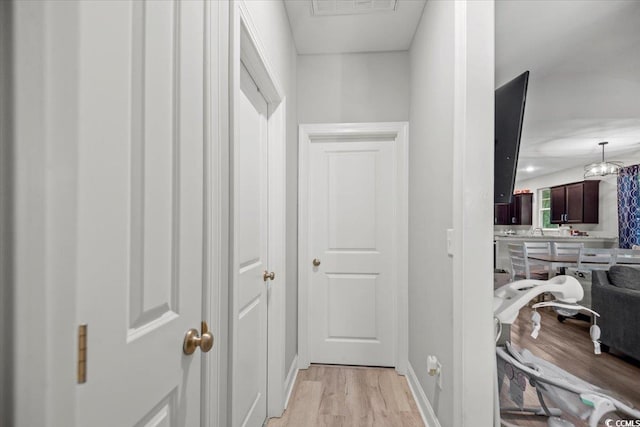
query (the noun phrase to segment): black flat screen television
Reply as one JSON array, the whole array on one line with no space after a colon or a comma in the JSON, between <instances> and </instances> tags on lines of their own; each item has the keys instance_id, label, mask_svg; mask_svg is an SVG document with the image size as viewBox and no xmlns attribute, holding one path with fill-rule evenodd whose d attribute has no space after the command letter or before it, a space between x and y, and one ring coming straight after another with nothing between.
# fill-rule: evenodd
<instances>
[{"instance_id":1,"label":"black flat screen television","mask_svg":"<svg viewBox=\"0 0 640 427\"><path fill-rule=\"evenodd\" d=\"M495 118L494 137L495 141L494 162L494 203L510 203L514 188L525 105L529 74L529 70L495 90Z\"/></svg>"}]
</instances>

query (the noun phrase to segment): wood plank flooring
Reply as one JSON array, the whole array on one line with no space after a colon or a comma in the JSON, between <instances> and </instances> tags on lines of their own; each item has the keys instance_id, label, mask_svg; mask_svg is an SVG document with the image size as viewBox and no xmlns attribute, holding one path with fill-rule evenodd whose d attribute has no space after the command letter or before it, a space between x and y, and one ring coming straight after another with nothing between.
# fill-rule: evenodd
<instances>
[{"instance_id":1,"label":"wood plank flooring","mask_svg":"<svg viewBox=\"0 0 640 427\"><path fill-rule=\"evenodd\" d=\"M415 402L408 387L405 377L398 375L393 368L378 368L326 365L313 365L308 369L299 371L288 407L281 418L272 418L267 427L413 427L424 426Z\"/></svg>"},{"instance_id":2,"label":"wood plank flooring","mask_svg":"<svg viewBox=\"0 0 640 427\"><path fill-rule=\"evenodd\" d=\"M423 426L419 413L404 377L398 376L392 368L370 368L324 365L312 365L309 369L299 371L289 405L282 418L270 419L268 427L401 427ZM530 338L530 327L531 310L524 307L512 328L512 342L519 347L525 347L533 353L598 386L611 391L636 407L640 407L640 362L615 354L594 355L587 322L568 319L562 324L557 321L554 312L543 309L539 311L542 316L542 329L537 340ZM515 425L527 427L547 427L546 417L515 414L505 414L502 418ZM525 406L538 406L538 400L534 388L528 386L525 395ZM583 420L568 418L577 426L588 426Z\"/></svg>"},{"instance_id":3,"label":"wood plank flooring","mask_svg":"<svg viewBox=\"0 0 640 427\"><path fill-rule=\"evenodd\" d=\"M553 363L565 370L589 382L612 392L635 407L640 407L640 362L620 355L608 354L595 355L589 335L589 322L568 319L563 323L558 322L555 313L546 309L538 310L542 317L542 329L537 340L530 337L531 327L531 309L525 308L520 313L518 320L514 323L511 333L512 342L519 348L525 347L535 355ZM547 426L547 418L527 415L506 415L502 418L515 425L537 427ZM539 406L534 387L527 387L525 394L525 406ZM577 426L588 426L584 421L573 418L569 420Z\"/></svg>"}]
</instances>

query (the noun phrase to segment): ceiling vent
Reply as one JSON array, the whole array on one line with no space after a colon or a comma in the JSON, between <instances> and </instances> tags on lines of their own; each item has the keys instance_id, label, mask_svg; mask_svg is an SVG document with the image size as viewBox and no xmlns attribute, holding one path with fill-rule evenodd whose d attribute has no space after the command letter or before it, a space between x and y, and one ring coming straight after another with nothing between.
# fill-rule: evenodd
<instances>
[{"instance_id":1,"label":"ceiling vent","mask_svg":"<svg viewBox=\"0 0 640 427\"><path fill-rule=\"evenodd\" d=\"M364 14L386 12L392 12L396 10L398 0L312 0L312 15L317 16L330 16L343 15Z\"/></svg>"}]
</instances>

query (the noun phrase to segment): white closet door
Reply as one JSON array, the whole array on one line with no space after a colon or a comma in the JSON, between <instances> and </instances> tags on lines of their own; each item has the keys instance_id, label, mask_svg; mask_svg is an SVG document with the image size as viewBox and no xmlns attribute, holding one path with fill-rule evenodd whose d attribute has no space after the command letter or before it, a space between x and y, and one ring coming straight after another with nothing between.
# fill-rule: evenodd
<instances>
[{"instance_id":1,"label":"white closet door","mask_svg":"<svg viewBox=\"0 0 640 427\"><path fill-rule=\"evenodd\" d=\"M266 418L267 388L267 290L268 282L263 279L263 273L268 267L267 253L268 243L267 116L267 104L246 69L241 67L241 90L238 101L238 132L235 151L238 181L233 193L236 200L237 211L234 215L237 225L237 233L234 239L236 261L233 267L237 269L235 315L235 340L233 356L233 409L232 426L260 427Z\"/></svg>"},{"instance_id":2,"label":"white closet door","mask_svg":"<svg viewBox=\"0 0 640 427\"><path fill-rule=\"evenodd\" d=\"M97 427L169 426L200 427L202 351L198 350L191 356L183 355L183 340L187 329L199 328L202 318L203 260L204 58L204 2L198 1L85 1L79 5L79 126L78 215L77 244L78 322L88 324L86 383L77 385L76 425Z\"/></svg>"},{"instance_id":3,"label":"white closet door","mask_svg":"<svg viewBox=\"0 0 640 427\"><path fill-rule=\"evenodd\" d=\"M395 297L393 239L396 228L395 193L395 153L392 141L359 141L327 142L312 140L309 151L309 203L308 212L309 260L311 270L309 293L309 362L362 365L395 366ZM314 258L321 262L317 267L311 267Z\"/></svg>"}]
</instances>

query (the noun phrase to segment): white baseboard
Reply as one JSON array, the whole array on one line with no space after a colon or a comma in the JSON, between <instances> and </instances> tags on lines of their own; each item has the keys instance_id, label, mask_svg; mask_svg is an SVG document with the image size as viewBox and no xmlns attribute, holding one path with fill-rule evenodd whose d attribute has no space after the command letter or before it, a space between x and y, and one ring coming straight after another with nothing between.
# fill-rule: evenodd
<instances>
[{"instance_id":1,"label":"white baseboard","mask_svg":"<svg viewBox=\"0 0 640 427\"><path fill-rule=\"evenodd\" d=\"M285 410L288 406L289 400L291 396L297 375L299 370L298 367L298 355L296 355L293 360L290 366L287 376L285 380L285 388L284 388L286 395L284 406Z\"/></svg>"},{"instance_id":2,"label":"white baseboard","mask_svg":"<svg viewBox=\"0 0 640 427\"><path fill-rule=\"evenodd\" d=\"M408 363L408 371L407 376L409 387L415 400L423 421L427 427L441 427L441 426L429 401L426 396L422 387L419 382L411 363Z\"/></svg>"}]
</instances>

